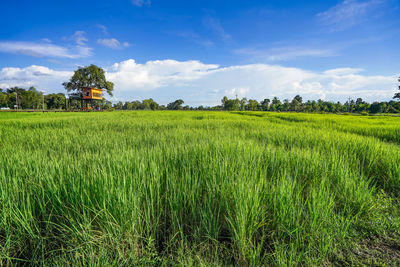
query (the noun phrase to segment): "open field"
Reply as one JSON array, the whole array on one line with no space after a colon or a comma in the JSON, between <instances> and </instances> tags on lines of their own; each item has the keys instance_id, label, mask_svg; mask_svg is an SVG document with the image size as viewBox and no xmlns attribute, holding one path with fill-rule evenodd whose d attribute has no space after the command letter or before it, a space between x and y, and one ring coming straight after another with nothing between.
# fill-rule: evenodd
<instances>
[{"instance_id":1,"label":"open field","mask_svg":"<svg viewBox=\"0 0 400 267\"><path fill-rule=\"evenodd\" d=\"M253 112L142 112L65 113L0 113L0 265L27 263L33 264L138 265L261 265L400 264L400 117L385 117L324 115Z\"/></svg>"}]
</instances>

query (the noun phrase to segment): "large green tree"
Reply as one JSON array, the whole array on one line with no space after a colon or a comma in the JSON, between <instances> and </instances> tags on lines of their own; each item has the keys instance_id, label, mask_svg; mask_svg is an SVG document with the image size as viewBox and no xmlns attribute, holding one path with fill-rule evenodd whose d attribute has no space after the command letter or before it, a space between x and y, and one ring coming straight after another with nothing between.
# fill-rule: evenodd
<instances>
[{"instance_id":1,"label":"large green tree","mask_svg":"<svg viewBox=\"0 0 400 267\"><path fill-rule=\"evenodd\" d=\"M93 87L106 90L111 97L113 94L112 92L114 88L114 84L111 82L106 80L105 73L103 69L92 64L92 65L85 67L79 67L74 73L69 82L64 82L63 85L68 92L74 91L79 92L81 91L83 87Z\"/></svg>"}]
</instances>

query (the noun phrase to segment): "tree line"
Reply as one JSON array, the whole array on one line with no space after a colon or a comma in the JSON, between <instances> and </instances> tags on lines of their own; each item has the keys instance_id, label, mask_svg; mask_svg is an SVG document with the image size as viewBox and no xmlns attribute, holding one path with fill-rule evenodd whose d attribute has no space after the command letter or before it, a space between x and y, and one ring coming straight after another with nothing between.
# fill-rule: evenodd
<instances>
[{"instance_id":1,"label":"tree line","mask_svg":"<svg viewBox=\"0 0 400 267\"><path fill-rule=\"evenodd\" d=\"M64 110L68 107L70 109L78 109L82 106L79 100L74 100L68 101L67 97L62 93L54 93L45 95L34 87L26 89L18 87L14 87L7 89L0 89L0 108L5 109L15 109L36 110L40 110L44 109L49 110ZM159 104L151 98L140 101L124 102L113 103L105 99L101 101L96 101L96 104L102 109L109 110L113 109L124 110L178 110L182 109L186 110L191 108L188 106L183 106L184 101L181 98L165 106Z\"/></svg>"},{"instance_id":2,"label":"tree line","mask_svg":"<svg viewBox=\"0 0 400 267\"><path fill-rule=\"evenodd\" d=\"M216 110L239 111L265 111L288 112L306 112L347 113L369 113L373 114L378 113L400 113L400 102L394 101L369 103L362 100L362 98L358 98L355 100L348 100L346 103L326 101L320 99L316 101L314 100L310 100L303 102L302 96L298 95L291 100L286 99L282 101L275 97L272 99L265 99L260 102L254 99L249 99L245 98L239 99L229 99L225 95L221 101L221 105L211 106L199 106L197 107L183 106L184 101L180 99L174 102L170 103L166 106L157 104L153 99L143 100L142 102L138 101L128 102L117 102L113 107L119 110Z\"/></svg>"},{"instance_id":3,"label":"tree line","mask_svg":"<svg viewBox=\"0 0 400 267\"><path fill-rule=\"evenodd\" d=\"M13 87L8 89L0 89L0 108L21 109L33 109L33 110L46 108L47 109L65 109L66 98L63 93L57 93L44 95L43 93L38 91L35 87L31 87L28 89L17 87Z\"/></svg>"},{"instance_id":4,"label":"tree line","mask_svg":"<svg viewBox=\"0 0 400 267\"><path fill-rule=\"evenodd\" d=\"M282 101L275 97L272 99L265 99L260 102L254 99L247 100L246 98L238 99L228 99L226 96L222 99L220 108L223 110L235 110L266 111L295 112L317 112L340 113L352 112L361 113L400 113L400 102L392 100L387 102L377 102L369 103L360 98L354 100L350 99L345 103L320 100L310 100L303 102L301 95L297 95L291 100L286 99Z\"/></svg>"},{"instance_id":5,"label":"tree line","mask_svg":"<svg viewBox=\"0 0 400 267\"><path fill-rule=\"evenodd\" d=\"M0 89L0 109L31 110L60 110L73 109L77 109L81 108L81 103L77 100L69 101L65 94L61 93L44 94L43 92L38 91L35 87L31 87L27 89L18 87L14 87L7 89ZM105 99L96 103L103 109L112 109L112 102Z\"/></svg>"},{"instance_id":6,"label":"tree line","mask_svg":"<svg viewBox=\"0 0 400 267\"><path fill-rule=\"evenodd\" d=\"M373 114L378 113L400 113L400 102L392 100L387 102L377 102L369 103L359 98L355 100L350 99L345 103L320 100L312 100L304 101L300 95L297 95L291 100L286 99L282 101L277 97L260 101L253 99L241 98L229 99L226 95L221 99L221 105L192 107L185 105L183 100L179 99L166 105L159 104L151 98L140 101L139 100L113 103L105 99L97 103L102 110L110 110L114 109L119 110L217 110L240 111L267 111L290 112L316 112L339 113L369 113ZM40 109L53 110L65 110L68 104L66 96L62 93L57 93L44 95L34 87L26 89L18 87L13 87L5 90L0 89L0 108L42 110ZM80 105L79 101L71 101L69 109L78 109Z\"/></svg>"}]
</instances>

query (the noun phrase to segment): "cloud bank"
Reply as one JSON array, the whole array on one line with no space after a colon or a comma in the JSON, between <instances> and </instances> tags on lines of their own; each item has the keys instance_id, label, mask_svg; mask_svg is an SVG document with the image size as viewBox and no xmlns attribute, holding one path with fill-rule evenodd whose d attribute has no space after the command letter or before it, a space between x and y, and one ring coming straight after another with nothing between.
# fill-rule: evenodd
<instances>
[{"instance_id":1,"label":"cloud bank","mask_svg":"<svg viewBox=\"0 0 400 267\"><path fill-rule=\"evenodd\" d=\"M223 67L213 64L206 64L199 61L189 61L163 60L149 61L143 64L137 63L133 58L105 68L107 78L115 83L115 91L113 100L130 100L147 98L151 97L163 104L181 97L188 105L216 105L224 95L252 98L260 100L277 96L281 99L292 98L297 94L303 95L303 99L322 99L336 101L344 101L349 97L354 98L361 97L366 101L385 100L390 100L396 89L396 75L390 76L375 75L371 76L363 75L361 69L348 68L332 69L321 72L316 72L295 68L264 64L252 64ZM5 88L16 86L28 87L33 85L48 92L57 92L64 91L61 83L68 80L73 71L65 71L53 70L46 67L33 65L25 68L3 68L0 72L0 87Z\"/></svg>"}]
</instances>

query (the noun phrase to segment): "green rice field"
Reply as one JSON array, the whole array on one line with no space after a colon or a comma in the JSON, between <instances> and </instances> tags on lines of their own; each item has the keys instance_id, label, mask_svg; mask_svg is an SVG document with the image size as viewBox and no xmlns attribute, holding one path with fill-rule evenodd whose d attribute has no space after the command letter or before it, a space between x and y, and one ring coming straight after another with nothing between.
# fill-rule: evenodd
<instances>
[{"instance_id":1,"label":"green rice field","mask_svg":"<svg viewBox=\"0 0 400 267\"><path fill-rule=\"evenodd\" d=\"M54 266L58 265L121 266L261 266L400 265L400 117L253 112L150 111L58 113L0 113L0 266L29 265Z\"/></svg>"}]
</instances>

